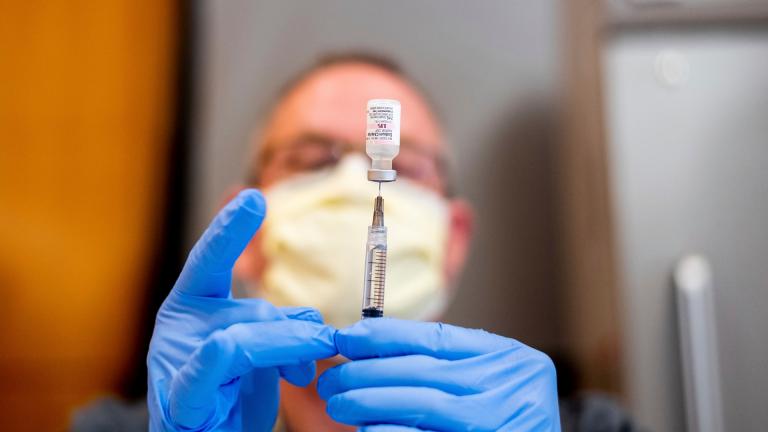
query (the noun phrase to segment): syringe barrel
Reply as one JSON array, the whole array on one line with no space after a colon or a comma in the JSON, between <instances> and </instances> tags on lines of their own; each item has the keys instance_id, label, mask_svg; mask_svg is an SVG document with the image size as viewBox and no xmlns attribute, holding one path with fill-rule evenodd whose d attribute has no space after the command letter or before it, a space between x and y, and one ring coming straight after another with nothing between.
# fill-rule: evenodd
<instances>
[{"instance_id":1,"label":"syringe barrel","mask_svg":"<svg viewBox=\"0 0 768 432\"><path fill-rule=\"evenodd\" d=\"M366 247L366 253L364 287L362 307L362 319L383 316L385 282L386 272L387 240L387 230L385 226L368 226L368 237Z\"/></svg>"}]
</instances>

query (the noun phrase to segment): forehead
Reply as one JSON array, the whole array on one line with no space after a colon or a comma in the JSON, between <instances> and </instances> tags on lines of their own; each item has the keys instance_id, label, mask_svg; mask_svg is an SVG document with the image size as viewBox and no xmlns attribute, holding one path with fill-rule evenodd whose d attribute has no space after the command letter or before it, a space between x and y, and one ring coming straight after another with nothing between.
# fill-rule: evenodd
<instances>
[{"instance_id":1,"label":"forehead","mask_svg":"<svg viewBox=\"0 0 768 432\"><path fill-rule=\"evenodd\" d=\"M307 133L322 134L333 138L363 145L365 136L365 111L367 100L376 98L397 99L402 103L401 139L437 152L443 151L441 130L434 114L422 95L402 78L379 67L362 63L346 63L321 68L307 76L280 101L266 127L264 137L264 146L277 146Z\"/></svg>"}]
</instances>

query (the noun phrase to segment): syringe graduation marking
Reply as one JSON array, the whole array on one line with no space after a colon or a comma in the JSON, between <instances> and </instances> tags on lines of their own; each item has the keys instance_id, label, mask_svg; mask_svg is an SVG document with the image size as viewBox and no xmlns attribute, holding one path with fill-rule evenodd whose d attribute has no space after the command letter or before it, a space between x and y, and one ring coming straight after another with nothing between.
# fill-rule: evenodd
<instances>
[{"instance_id":1,"label":"syringe graduation marking","mask_svg":"<svg viewBox=\"0 0 768 432\"><path fill-rule=\"evenodd\" d=\"M376 308L383 308L386 266L386 251L377 248L372 251L370 264L371 272L368 278L368 281L371 285L371 291L369 299L369 303L373 303Z\"/></svg>"}]
</instances>

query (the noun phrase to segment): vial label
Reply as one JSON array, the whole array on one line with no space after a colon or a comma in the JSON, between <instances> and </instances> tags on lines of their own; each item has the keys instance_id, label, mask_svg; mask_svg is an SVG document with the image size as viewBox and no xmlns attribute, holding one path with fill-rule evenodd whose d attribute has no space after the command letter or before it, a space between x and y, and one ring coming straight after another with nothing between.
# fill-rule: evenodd
<instances>
[{"instance_id":1,"label":"vial label","mask_svg":"<svg viewBox=\"0 0 768 432\"><path fill-rule=\"evenodd\" d=\"M391 106L372 106L368 108L367 137L367 142L371 144L381 144L396 145L393 132L395 119L395 109Z\"/></svg>"}]
</instances>

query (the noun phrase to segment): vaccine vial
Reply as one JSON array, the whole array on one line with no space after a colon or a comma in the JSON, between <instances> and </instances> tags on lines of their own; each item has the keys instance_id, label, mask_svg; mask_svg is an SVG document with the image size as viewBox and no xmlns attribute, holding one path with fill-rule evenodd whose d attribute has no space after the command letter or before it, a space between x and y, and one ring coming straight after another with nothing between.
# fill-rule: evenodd
<instances>
[{"instance_id":1,"label":"vaccine vial","mask_svg":"<svg viewBox=\"0 0 768 432\"><path fill-rule=\"evenodd\" d=\"M392 169L392 161L399 152L400 140L401 105L398 100L384 99L374 99L367 102L367 110L366 152L372 161L371 167L368 171L368 180L378 182L390 182L396 180L396 171Z\"/></svg>"}]
</instances>

